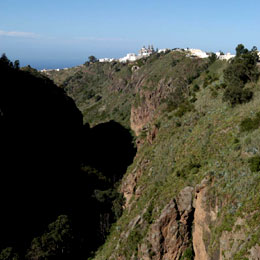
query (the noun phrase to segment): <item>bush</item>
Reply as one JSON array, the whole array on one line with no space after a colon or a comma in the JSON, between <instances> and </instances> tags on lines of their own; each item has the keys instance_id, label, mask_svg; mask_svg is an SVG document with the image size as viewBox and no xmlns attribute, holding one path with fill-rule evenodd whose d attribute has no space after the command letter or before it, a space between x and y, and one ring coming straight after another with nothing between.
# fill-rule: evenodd
<instances>
[{"instance_id":1,"label":"bush","mask_svg":"<svg viewBox=\"0 0 260 260\"><path fill-rule=\"evenodd\" d=\"M127 247L125 252L124 252L126 256L129 256L129 260L130 259L130 255L128 254L132 254L132 252L133 252L137 253L138 249L138 245L143 238L142 230L141 229L140 225L137 225L130 233L127 239L127 244L126 242Z\"/></svg>"},{"instance_id":2,"label":"bush","mask_svg":"<svg viewBox=\"0 0 260 260\"><path fill-rule=\"evenodd\" d=\"M191 103L195 103L197 100L195 93L193 93L192 98L190 100Z\"/></svg>"},{"instance_id":3,"label":"bush","mask_svg":"<svg viewBox=\"0 0 260 260\"><path fill-rule=\"evenodd\" d=\"M256 156L251 158L248 160L250 170L252 171L250 172L259 172L260 170L260 156Z\"/></svg>"},{"instance_id":4,"label":"bush","mask_svg":"<svg viewBox=\"0 0 260 260\"><path fill-rule=\"evenodd\" d=\"M242 87L238 86L228 86L225 91L223 97L223 101L226 102L230 103L231 106L235 106L235 105L244 103L248 102L252 99L253 95L253 92L248 89L243 89Z\"/></svg>"},{"instance_id":5,"label":"bush","mask_svg":"<svg viewBox=\"0 0 260 260\"><path fill-rule=\"evenodd\" d=\"M95 95L95 94L94 90L90 89L92 90L86 91L86 98L89 99L93 98Z\"/></svg>"},{"instance_id":6,"label":"bush","mask_svg":"<svg viewBox=\"0 0 260 260\"><path fill-rule=\"evenodd\" d=\"M153 221L152 212L153 214L153 207L154 207L152 203L148 206L148 207L146 211L143 216L143 219L149 224L151 224Z\"/></svg>"},{"instance_id":7,"label":"bush","mask_svg":"<svg viewBox=\"0 0 260 260\"><path fill-rule=\"evenodd\" d=\"M221 83L220 86L220 88L225 89L226 89L227 85L225 83Z\"/></svg>"},{"instance_id":8,"label":"bush","mask_svg":"<svg viewBox=\"0 0 260 260\"><path fill-rule=\"evenodd\" d=\"M217 57L215 53L213 53L209 56L209 60L210 64L213 64L217 59Z\"/></svg>"},{"instance_id":9,"label":"bush","mask_svg":"<svg viewBox=\"0 0 260 260\"><path fill-rule=\"evenodd\" d=\"M250 118L245 118L240 124L240 131L242 132L246 132L255 130L259 128L260 122L260 113L258 113L256 117L252 119Z\"/></svg>"},{"instance_id":10,"label":"bush","mask_svg":"<svg viewBox=\"0 0 260 260\"><path fill-rule=\"evenodd\" d=\"M218 93L216 89L212 89L211 87L210 92L211 90L211 96L212 98L216 98L218 95Z\"/></svg>"},{"instance_id":11,"label":"bush","mask_svg":"<svg viewBox=\"0 0 260 260\"><path fill-rule=\"evenodd\" d=\"M175 116L180 117L181 117L186 113L191 111L194 110L194 105L187 101L183 103L179 106L179 107L175 114Z\"/></svg>"},{"instance_id":12,"label":"bush","mask_svg":"<svg viewBox=\"0 0 260 260\"><path fill-rule=\"evenodd\" d=\"M256 124L256 122L250 118L247 118L243 120L240 125L240 131L242 132L246 132L257 129L259 126L259 124Z\"/></svg>"},{"instance_id":13,"label":"bush","mask_svg":"<svg viewBox=\"0 0 260 260\"><path fill-rule=\"evenodd\" d=\"M170 112L178 108L181 104L185 102L184 93L183 95L183 90L179 87L177 88L176 88L174 92L170 93L166 101L167 105L167 112Z\"/></svg>"},{"instance_id":14,"label":"bush","mask_svg":"<svg viewBox=\"0 0 260 260\"><path fill-rule=\"evenodd\" d=\"M200 86L199 88L198 84L195 84L192 89L194 93L195 92L198 92L200 90Z\"/></svg>"},{"instance_id":15,"label":"bush","mask_svg":"<svg viewBox=\"0 0 260 260\"><path fill-rule=\"evenodd\" d=\"M95 97L95 101L97 102L102 99L102 96L98 95L96 96Z\"/></svg>"},{"instance_id":16,"label":"bush","mask_svg":"<svg viewBox=\"0 0 260 260\"><path fill-rule=\"evenodd\" d=\"M180 260L193 260L194 258L194 252L192 247L190 247L186 249L183 254Z\"/></svg>"}]
</instances>

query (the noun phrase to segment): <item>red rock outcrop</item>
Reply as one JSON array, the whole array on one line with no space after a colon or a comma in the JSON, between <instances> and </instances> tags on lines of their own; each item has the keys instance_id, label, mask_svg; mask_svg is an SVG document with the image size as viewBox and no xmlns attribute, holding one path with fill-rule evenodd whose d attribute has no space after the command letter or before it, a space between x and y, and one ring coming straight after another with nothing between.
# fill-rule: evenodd
<instances>
[{"instance_id":1,"label":"red rock outcrop","mask_svg":"<svg viewBox=\"0 0 260 260\"><path fill-rule=\"evenodd\" d=\"M139 247L139 253L140 259L164 260L175 259L179 259L187 248L191 245L191 232L193 217L193 187L185 187L179 194L177 198L172 200L163 210L160 216L151 227L148 233L147 241ZM149 245L151 247L148 249Z\"/></svg>"}]
</instances>

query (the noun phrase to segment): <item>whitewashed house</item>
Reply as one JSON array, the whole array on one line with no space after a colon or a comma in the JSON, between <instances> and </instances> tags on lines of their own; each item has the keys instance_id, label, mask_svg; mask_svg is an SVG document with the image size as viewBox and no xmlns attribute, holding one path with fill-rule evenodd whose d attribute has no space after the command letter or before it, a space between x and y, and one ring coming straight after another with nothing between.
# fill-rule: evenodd
<instances>
[{"instance_id":1,"label":"whitewashed house","mask_svg":"<svg viewBox=\"0 0 260 260\"><path fill-rule=\"evenodd\" d=\"M191 49L188 48L184 50L187 51L189 53L188 56L195 57L204 58L208 58L209 56L207 53L199 49Z\"/></svg>"},{"instance_id":2,"label":"whitewashed house","mask_svg":"<svg viewBox=\"0 0 260 260\"><path fill-rule=\"evenodd\" d=\"M259 58L257 59L260 60L260 51L258 51L257 54Z\"/></svg>"},{"instance_id":3,"label":"whitewashed house","mask_svg":"<svg viewBox=\"0 0 260 260\"><path fill-rule=\"evenodd\" d=\"M223 54L219 53L221 52L216 52L216 55L218 59L223 60L229 60L235 57L235 55L232 55L231 53Z\"/></svg>"},{"instance_id":4,"label":"whitewashed house","mask_svg":"<svg viewBox=\"0 0 260 260\"><path fill-rule=\"evenodd\" d=\"M113 58L102 58L98 60L100 61L98 62L112 62L116 60Z\"/></svg>"},{"instance_id":5,"label":"whitewashed house","mask_svg":"<svg viewBox=\"0 0 260 260\"><path fill-rule=\"evenodd\" d=\"M158 53L165 53L170 50L167 48L164 49L160 49L159 48Z\"/></svg>"},{"instance_id":6,"label":"whitewashed house","mask_svg":"<svg viewBox=\"0 0 260 260\"><path fill-rule=\"evenodd\" d=\"M147 57L151 55L153 52L154 54L154 50L153 45L150 46L149 44L147 49L144 45L143 48L140 49L138 56L143 57Z\"/></svg>"},{"instance_id":7,"label":"whitewashed house","mask_svg":"<svg viewBox=\"0 0 260 260\"><path fill-rule=\"evenodd\" d=\"M119 62L125 63L129 61L132 62L137 60L138 58L138 56L134 53L129 53L124 57L119 59Z\"/></svg>"}]
</instances>

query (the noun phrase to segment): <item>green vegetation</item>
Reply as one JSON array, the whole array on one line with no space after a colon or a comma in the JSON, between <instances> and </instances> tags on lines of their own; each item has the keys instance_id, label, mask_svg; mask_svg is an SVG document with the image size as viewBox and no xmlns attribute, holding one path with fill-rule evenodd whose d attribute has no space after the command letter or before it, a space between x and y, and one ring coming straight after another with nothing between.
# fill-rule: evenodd
<instances>
[{"instance_id":1,"label":"green vegetation","mask_svg":"<svg viewBox=\"0 0 260 260\"><path fill-rule=\"evenodd\" d=\"M88 61L92 63L97 62L97 60L95 56L91 55L92 56L89 56L88 60L90 60Z\"/></svg>"},{"instance_id":2,"label":"green vegetation","mask_svg":"<svg viewBox=\"0 0 260 260\"><path fill-rule=\"evenodd\" d=\"M14 252L13 248L9 247L7 248L2 250L0 254L0 260L18 260L20 259L18 254Z\"/></svg>"},{"instance_id":3,"label":"green vegetation","mask_svg":"<svg viewBox=\"0 0 260 260\"><path fill-rule=\"evenodd\" d=\"M244 88L246 84L250 82L252 83L256 83L259 76L259 72L257 68L257 64L258 56L254 48L250 51L241 44L236 47L236 56L231 62L229 66L225 69L224 74L224 79L227 86L223 96L223 100L229 102L233 106L237 104L241 104L247 102L251 100L253 96L253 92L251 90Z\"/></svg>"},{"instance_id":4,"label":"green vegetation","mask_svg":"<svg viewBox=\"0 0 260 260\"><path fill-rule=\"evenodd\" d=\"M240 124L240 131L243 132L252 131L258 129L260 125L260 112L258 112L254 118L245 118Z\"/></svg>"},{"instance_id":5,"label":"green vegetation","mask_svg":"<svg viewBox=\"0 0 260 260\"><path fill-rule=\"evenodd\" d=\"M70 222L69 221L68 216L64 215L60 215L55 222L51 223L48 227L48 231L44 233L41 237L34 238L31 244L31 247L27 255L27 259L35 259L46 260L51 259L54 257L57 259L69 259L71 256L73 244L73 236Z\"/></svg>"},{"instance_id":6,"label":"green vegetation","mask_svg":"<svg viewBox=\"0 0 260 260\"><path fill-rule=\"evenodd\" d=\"M208 60L193 60L186 58L184 54L180 52L167 52L169 53L154 54L147 58L138 61L134 63L126 64L117 62L105 63L96 62L85 66L81 66L66 70L48 72L47 75L59 86L65 89L68 95L72 97L83 114L84 118L84 122L88 122L92 126L98 123L113 120L120 123L130 129L130 117L132 103L137 107L145 103L145 98L150 93L158 93L158 86L159 82L165 86L160 94L155 97L159 103L169 103L175 98L169 98L169 95L174 95L177 86L181 93L187 96L189 91L188 86L207 68ZM133 73L131 68L135 65L140 68ZM144 76L143 80L138 83L139 79ZM184 101L175 101L179 104ZM170 64L175 63L174 67Z\"/></svg>"},{"instance_id":7,"label":"green vegetation","mask_svg":"<svg viewBox=\"0 0 260 260\"><path fill-rule=\"evenodd\" d=\"M252 156L249 160L248 159L249 165L251 172L259 172L260 170L260 156L255 156L253 158Z\"/></svg>"},{"instance_id":8,"label":"green vegetation","mask_svg":"<svg viewBox=\"0 0 260 260\"><path fill-rule=\"evenodd\" d=\"M183 255L180 260L193 260L195 255L194 256L194 252L192 248L193 247L190 247L186 249Z\"/></svg>"},{"instance_id":9,"label":"green vegetation","mask_svg":"<svg viewBox=\"0 0 260 260\"><path fill-rule=\"evenodd\" d=\"M96 156L96 165L90 165L86 162L81 164L80 172L83 176L81 189L89 192L93 216L91 224L98 222L102 231L98 233L105 242L91 257L96 260L113 259L141 259L141 246L145 244L147 253L151 258L159 252L154 252L149 240L152 225L157 222L163 208L178 195L181 190L188 185L194 187L206 178L210 181L206 199L207 209L214 218L210 223L208 234L204 234L209 257L213 259L221 247L220 239L225 235L243 231L245 238L240 241L232 257L236 259L248 258L249 250L260 241L259 223L260 183L260 117L259 113L260 95L259 73L256 61L256 49L248 50L242 45L238 45L235 59L228 62L219 60L213 55L208 59L199 59L186 57L185 52L173 51L163 54L154 54L147 58L131 63L122 64L118 62L104 63L89 61L84 65L66 70L46 72L49 77L72 97L83 114L85 122L90 123L91 127L113 120L128 128L140 125L140 130L135 138L138 148L137 154L122 178L112 166L108 174L99 167L102 151L97 141L92 145L85 143L90 150L88 157ZM70 227L69 215L62 215L57 221L53 222L47 231L33 241L27 256L42 259L63 254L69 257L78 238L73 232L73 221ZM194 253L191 242L182 254L181 259L194 259ZM126 185L129 198L128 206L124 211L122 206L126 201L120 192ZM114 156L117 165L121 163L120 152L111 156L106 162L110 163ZM78 227L81 232L88 232L82 221ZM83 253L87 244L80 244ZM114 147L115 143L111 142L108 147ZM101 211L96 211L93 207L99 207ZM139 67L132 71L133 66Z\"/></svg>"},{"instance_id":10,"label":"green vegetation","mask_svg":"<svg viewBox=\"0 0 260 260\"><path fill-rule=\"evenodd\" d=\"M224 72L232 63L217 60L204 66L197 77L190 82L187 77L185 81L181 81L174 70L181 66L185 70L186 59L180 55L175 65L171 67L173 79L167 75L167 70L161 73L161 79L153 85L149 80L141 84L147 86L145 92L140 88L135 95L149 96L147 92L155 95L159 84L165 83L165 89L160 93L163 97L157 110L157 115L141 133L139 137L145 143L139 149L133 165L129 168L123 181L137 169L142 169L142 174L135 188L143 191L140 198L131 197L131 212L126 210L116 224L117 228L112 230L105 244L96 254L95 259L100 260L112 256L116 259L117 254L123 254L128 259L137 254L138 246L144 243L146 236L144 231L140 235L140 230L149 230L149 226L160 216L160 212L169 201L176 196L181 189L187 185L194 186L204 178L209 177L214 181L211 186L207 201L209 206L218 208L218 217L211 227L211 232L207 239L208 253L214 255L219 249L219 240L223 232L231 232L238 217L245 218L255 210L259 213L257 198L252 200L256 194L259 176L252 171L250 158L257 156L254 160L254 167L258 170L258 156L260 145L258 122L259 100L260 95L258 82L248 80L243 89L250 88L255 97L244 105L228 106L222 101L226 91L231 85L229 81L225 80ZM119 234L123 234L129 230L129 223L141 214L143 223L135 226L129 238L125 239ZM156 122L160 122L159 131L153 143L146 142L149 137L149 131L145 130L151 128ZM159 70L160 62L174 54L170 53L153 61L150 66L159 66L152 69ZM193 259L194 253L191 246L184 253L181 259ZM241 227L247 235L254 233L259 240L260 234L251 228L247 230L244 225ZM141 107L147 104L147 100L134 103L136 107ZM250 243L244 240L242 248L253 246L251 239ZM136 73L148 70L144 64ZM186 87L181 87L175 82L186 82ZM254 116L250 117L254 124L245 120L249 114ZM246 253L241 251L241 255L245 257ZM148 162L143 168L143 162ZM258 226L256 220L254 226ZM200 65L196 64L198 70ZM232 97L235 101L237 97Z\"/></svg>"}]
</instances>

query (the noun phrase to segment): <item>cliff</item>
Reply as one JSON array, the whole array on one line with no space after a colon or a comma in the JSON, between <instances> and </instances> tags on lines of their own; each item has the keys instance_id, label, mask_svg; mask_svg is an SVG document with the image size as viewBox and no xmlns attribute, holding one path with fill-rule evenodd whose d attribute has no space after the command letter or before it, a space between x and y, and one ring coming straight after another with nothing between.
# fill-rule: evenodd
<instances>
[{"instance_id":1,"label":"cliff","mask_svg":"<svg viewBox=\"0 0 260 260\"><path fill-rule=\"evenodd\" d=\"M109 63L98 63L65 71L55 72L49 75L56 83L60 84L75 101L84 116L84 120L89 122L93 125L113 119L131 129L136 134L137 153L133 162L128 168L121 182L119 189L126 199L123 214L112 227L104 245L100 247L93 258L98 260L111 259L125 260L130 259L201 259L259 259L260 223L259 167L260 133L258 118L260 103L259 81L247 81L235 104L227 102L227 87L223 71L229 67L230 62L186 57L181 53L172 51L165 54L155 54L144 60L134 63L125 64ZM254 126L249 122L257 122ZM251 96L244 93L252 93Z\"/></svg>"}]
</instances>

